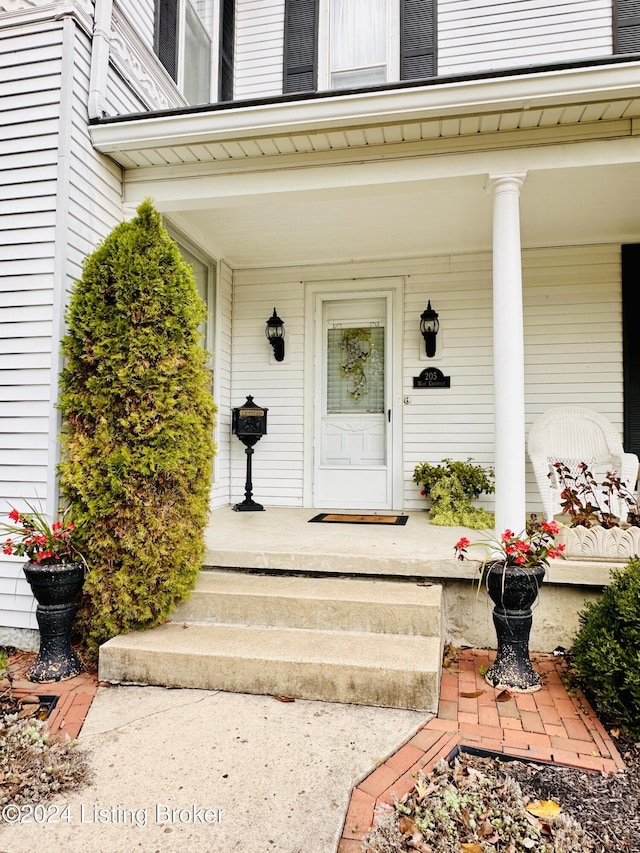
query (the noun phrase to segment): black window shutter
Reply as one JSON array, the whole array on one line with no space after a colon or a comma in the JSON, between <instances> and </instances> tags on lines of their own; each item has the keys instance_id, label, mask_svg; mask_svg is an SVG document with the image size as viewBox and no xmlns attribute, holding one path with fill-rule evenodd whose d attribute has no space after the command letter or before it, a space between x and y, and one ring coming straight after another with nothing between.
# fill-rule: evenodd
<instances>
[{"instance_id":1,"label":"black window shutter","mask_svg":"<svg viewBox=\"0 0 640 853\"><path fill-rule=\"evenodd\" d=\"M401 19L400 23L401 35L400 74L401 79L416 79L433 77L436 73L436 0L401 0Z\"/></svg>"},{"instance_id":2,"label":"black window shutter","mask_svg":"<svg viewBox=\"0 0 640 853\"><path fill-rule=\"evenodd\" d=\"M613 13L613 37L614 53L619 54L635 53L640 52L640 0L614 0Z\"/></svg>"},{"instance_id":3,"label":"black window shutter","mask_svg":"<svg viewBox=\"0 0 640 853\"><path fill-rule=\"evenodd\" d=\"M284 54L283 93L315 91L317 87L317 36L318 0L285 0Z\"/></svg>"},{"instance_id":4,"label":"black window shutter","mask_svg":"<svg viewBox=\"0 0 640 853\"><path fill-rule=\"evenodd\" d=\"M178 0L157 0L156 9L154 44L155 53L173 80L177 80L177 34L178 12Z\"/></svg>"},{"instance_id":5,"label":"black window shutter","mask_svg":"<svg viewBox=\"0 0 640 853\"><path fill-rule=\"evenodd\" d=\"M640 244L622 245L622 292L623 314L623 354L624 376L624 447L627 452L633 452L640 456L640 338L637 327L640 314Z\"/></svg>"},{"instance_id":6,"label":"black window shutter","mask_svg":"<svg viewBox=\"0 0 640 853\"><path fill-rule=\"evenodd\" d=\"M222 0L221 7L220 50L219 79L219 101L233 101L234 43L235 39L235 0Z\"/></svg>"}]
</instances>

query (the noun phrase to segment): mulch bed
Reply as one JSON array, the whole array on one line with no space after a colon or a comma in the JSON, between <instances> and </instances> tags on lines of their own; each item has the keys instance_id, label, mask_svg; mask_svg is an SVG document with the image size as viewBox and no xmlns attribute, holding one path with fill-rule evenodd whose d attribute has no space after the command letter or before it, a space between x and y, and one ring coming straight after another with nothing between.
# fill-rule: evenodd
<instances>
[{"instance_id":1,"label":"mulch bed","mask_svg":"<svg viewBox=\"0 0 640 853\"><path fill-rule=\"evenodd\" d=\"M564 810L578 821L593 842L596 853L618 852L640 853L640 743L633 743L619 739L617 745L627 768L625 772L606 776L575 769L555 766L530 765L517 762L506 765L506 772L519 782L524 794L534 799L553 800L560 804Z\"/></svg>"}]
</instances>

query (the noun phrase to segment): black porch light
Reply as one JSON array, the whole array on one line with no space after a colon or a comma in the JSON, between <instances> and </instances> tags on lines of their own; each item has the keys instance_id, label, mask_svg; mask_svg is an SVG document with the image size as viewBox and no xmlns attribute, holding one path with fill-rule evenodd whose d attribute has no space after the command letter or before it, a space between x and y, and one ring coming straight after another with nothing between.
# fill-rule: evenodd
<instances>
[{"instance_id":1,"label":"black porch light","mask_svg":"<svg viewBox=\"0 0 640 853\"><path fill-rule=\"evenodd\" d=\"M433 310L429 299L427 307L421 314L420 323L420 330L425 342L425 351L428 358L435 357L436 347L436 337L438 333L439 327L438 313Z\"/></svg>"},{"instance_id":2,"label":"black porch light","mask_svg":"<svg viewBox=\"0 0 640 853\"><path fill-rule=\"evenodd\" d=\"M284 323L281 318L277 315L276 308L274 307L272 316L267 320L265 330L266 336L274 351L274 357L277 362L282 362L285 354L284 331Z\"/></svg>"}]
</instances>

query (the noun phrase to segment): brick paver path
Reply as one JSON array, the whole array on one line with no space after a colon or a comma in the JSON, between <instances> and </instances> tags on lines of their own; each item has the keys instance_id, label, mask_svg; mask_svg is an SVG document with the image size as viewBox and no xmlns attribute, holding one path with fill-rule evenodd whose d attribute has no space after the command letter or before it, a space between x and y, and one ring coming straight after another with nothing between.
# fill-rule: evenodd
<instances>
[{"instance_id":1,"label":"brick paver path","mask_svg":"<svg viewBox=\"0 0 640 853\"><path fill-rule=\"evenodd\" d=\"M457 745L465 744L509 755L547 761L608 773L624 769L624 765L615 746L580 690L567 690L565 683L566 664L563 658L550 655L532 655L534 666L543 678L543 688L536 693L503 695L485 682L483 675L495 656L495 652L465 650L460 652L458 660L443 671L438 715L419 730L413 738L357 785L353 792L337 853L362 853L361 838L373 825L376 809L383 809L414 788L414 774L421 768L427 774L441 758L448 756Z\"/></svg>"},{"instance_id":2,"label":"brick paver path","mask_svg":"<svg viewBox=\"0 0 640 853\"><path fill-rule=\"evenodd\" d=\"M49 731L55 733L66 734L72 739L77 737L83 724L98 687L97 674L84 672L73 678L58 682L44 683L34 683L26 679L26 671L36 657L35 653L18 652L9 659L9 669L14 679L11 693L17 698L28 694L45 695L54 695L58 697L56 706L47 720ZM0 692L9 686L6 680L0 683Z\"/></svg>"}]
</instances>

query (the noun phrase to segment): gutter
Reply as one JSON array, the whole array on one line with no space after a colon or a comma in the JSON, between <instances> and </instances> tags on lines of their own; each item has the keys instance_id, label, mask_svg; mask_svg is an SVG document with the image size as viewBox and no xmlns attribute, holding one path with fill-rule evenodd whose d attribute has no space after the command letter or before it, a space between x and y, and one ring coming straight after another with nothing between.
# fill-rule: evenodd
<instances>
[{"instance_id":1,"label":"gutter","mask_svg":"<svg viewBox=\"0 0 640 853\"><path fill-rule=\"evenodd\" d=\"M88 103L88 113L90 121L106 117L106 91L107 87L113 0L95 0L93 36L92 41Z\"/></svg>"},{"instance_id":2,"label":"gutter","mask_svg":"<svg viewBox=\"0 0 640 853\"><path fill-rule=\"evenodd\" d=\"M640 62L635 55L632 61L613 61L553 69L520 70L510 75L437 79L417 86L352 92L307 94L293 99L276 98L219 105L206 105L194 108L115 117L90 123L90 131L94 146L103 153L134 151L142 147L206 143L232 139L311 132L384 123L450 118L491 113L615 100L640 98Z\"/></svg>"}]
</instances>

